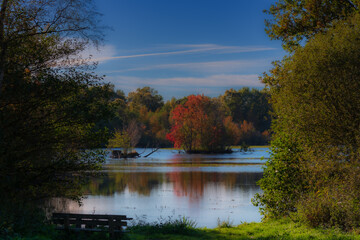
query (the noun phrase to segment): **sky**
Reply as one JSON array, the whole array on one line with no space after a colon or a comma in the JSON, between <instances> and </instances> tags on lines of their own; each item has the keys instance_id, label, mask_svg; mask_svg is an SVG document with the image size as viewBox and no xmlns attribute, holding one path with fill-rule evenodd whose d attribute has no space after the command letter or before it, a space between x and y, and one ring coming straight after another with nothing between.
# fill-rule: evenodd
<instances>
[{"instance_id":1,"label":"sky","mask_svg":"<svg viewBox=\"0 0 360 240\"><path fill-rule=\"evenodd\" d=\"M120 89L127 93L148 85L156 90L167 100L173 97L179 98L193 94L202 94L213 97L221 95L229 88L238 89L245 87L256 88L260 89L264 87L258 78L264 72L270 70L272 61L281 59L285 54L281 47L281 41L273 41L266 35L264 21L269 16L262 11L269 8L273 0L255 0L251 1L243 0L94 0L99 12L103 14L101 24L109 27L105 32L105 40L99 51L95 49L89 49L87 54L91 54L93 59L99 62L96 73L105 76L105 82L113 83L116 89Z\"/></svg>"}]
</instances>

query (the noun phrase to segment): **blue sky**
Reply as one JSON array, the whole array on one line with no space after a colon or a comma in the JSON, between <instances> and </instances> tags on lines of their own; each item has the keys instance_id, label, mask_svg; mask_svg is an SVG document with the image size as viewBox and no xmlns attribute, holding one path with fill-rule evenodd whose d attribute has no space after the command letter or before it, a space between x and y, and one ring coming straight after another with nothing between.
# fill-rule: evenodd
<instances>
[{"instance_id":1,"label":"blue sky","mask_svg":"<svg viewBox=\"0 0 360 240\"><path fill-rule=\"evenodd\" d=\"M183 97L192 94L203 94L214 97L223 94L225 90L231 88L238 89L245 86L259 88L263 87L257 76L270 69L272 60L281 59L285 53L281 48L280 41L270 41L264 30L264 19L269 17L261 11L268 8L273 1L267 0L257 0L251 1L239 0L95 0L98 9L103 15L102 24L109 26L113 30L106 30L105 42L100 51L88 50L99 63L96 73L106 75L105 81L113 83L116 89L121 89L126 93L133 91L139 87L150 86L157 90L166 99Z\"/></svg>"}]
</instances>

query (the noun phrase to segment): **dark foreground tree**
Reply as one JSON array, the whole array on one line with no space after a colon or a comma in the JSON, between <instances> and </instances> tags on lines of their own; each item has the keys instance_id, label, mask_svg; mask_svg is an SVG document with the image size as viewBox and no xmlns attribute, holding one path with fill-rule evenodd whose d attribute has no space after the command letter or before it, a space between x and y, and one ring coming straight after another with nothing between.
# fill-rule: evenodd
<instances>
[{"instance_id":1,"label":"dark foreground tree","mask_svg":"<svg viewBox=\"0 0 360 240\"><path fill-rule=\"evenodd\" d=\"M0 234L7 234L11 231L16 231L24 221L20 220L26 215L24 206L34 206L52 197L63 197L80 200L82 194L81 187L88 177L96 173L104 159L104 154L95 149L107 141L106 131L99 128L97 123L111 114L111 107L109 103L112 93L110 86L101 83L102 79L86 71L91 68L79 67L81 61L76 55L85 48L90 41L95 42L100 39L96 29L97 15L89 0L3 0L0 5L0 151Z\"/></svg>"},{"instance_id":2,"label":"dark foreground tree","mask_svg":"<svg viewBox=\"0 0 360 240\"><path fill-rule=\"evenodd\" d=\"M265 215L288 215L293 211L314 226L336 226L346 229L352 229L360 226L360 186L360 87L360 15L355 16L336 24L324 34L318 34L302 48L297 49L293 56L289 57L278 66L271 76L266 76L264 80L271 84L271 99L276 117L273 128L276 136L272 146L274 155L269 162L264 174L264 179L259 182L264 191L258 198L258 203L264 207Z\"/></svg>"},{"instance_id":3,"label":"dark foreground tree","mask_svg":"<svg viewBox=\"0 0 360 240\"><path fill-rule=\"evenodd\" d=\"M108 102L111 92L106 85L102 86L97 84L98 79L90 75L74 71L58 74L53 73L36 76L34 80L29 76L16 76L12 78L6 74L6 80L11 79L12 86L4 85L4 90L1 99L1 110L0 117L1 121L0 162L1 190L7 193L6 198L30 201L44 199L50 197L69 197L77 200L81 195L80 188L85 176L91 174L93 170L97 170L102 160L102 155L96 154L90 150L99 147L106 141L105 131L96 128L96 123L111 113Z\"/></svg>"}]
</instances>

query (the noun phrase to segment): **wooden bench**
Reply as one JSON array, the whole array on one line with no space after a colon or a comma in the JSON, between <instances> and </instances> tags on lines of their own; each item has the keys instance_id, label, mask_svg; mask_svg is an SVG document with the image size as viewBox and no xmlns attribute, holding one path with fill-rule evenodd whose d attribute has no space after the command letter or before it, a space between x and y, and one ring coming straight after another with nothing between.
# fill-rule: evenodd
<instances>
[{"instance_id":1,"label":"wooden bench","mask_svg":"<svg viewBox=\"0 0 360 240\"><path fill-rule=\"evenodd\" d=\"M112 239L118 234L122 233L122 227L127 225L127 221L133 218L128 218L124 215L112 215L90 214L83 214L61 213L53 213L53 223L57 225L56 229L60 230L75 231L88 231L95 232L108 231Z\"/></svg>"}]
</instances>

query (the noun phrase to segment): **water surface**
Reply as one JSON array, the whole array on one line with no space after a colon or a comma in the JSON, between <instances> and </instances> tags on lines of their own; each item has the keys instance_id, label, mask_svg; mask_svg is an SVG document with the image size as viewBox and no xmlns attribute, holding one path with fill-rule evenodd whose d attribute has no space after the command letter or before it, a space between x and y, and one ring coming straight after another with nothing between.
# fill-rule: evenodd
<instances>
[{"instance_id":1,"label":"water surface","mask_svg":"<svg viewBox=\"0 0 360 240\"><path fill-rule=\"evenodd\" d=\"M216 227L218 219L229 220L235 224L245 222L260 221L261 217L257 208L251 204L251 197L262 190L255 184L262 176L262 165L269 156L267 148L254 148L254 152L246 153L235 152L230 154L204 155L200 154L190 155L173 150L163 149L159 150L147 158L127 159L107 159L103 177L93 180L86 189L86 196L81 207L74 203L68 204L66 211L82 213L113 214L125 214L138 220L144 220L150 222L170 217L175 218L179 216L185 216L196 221L198 227ZM152 150L136 149L144 156Z\"/></svg>"}]
</instances>

